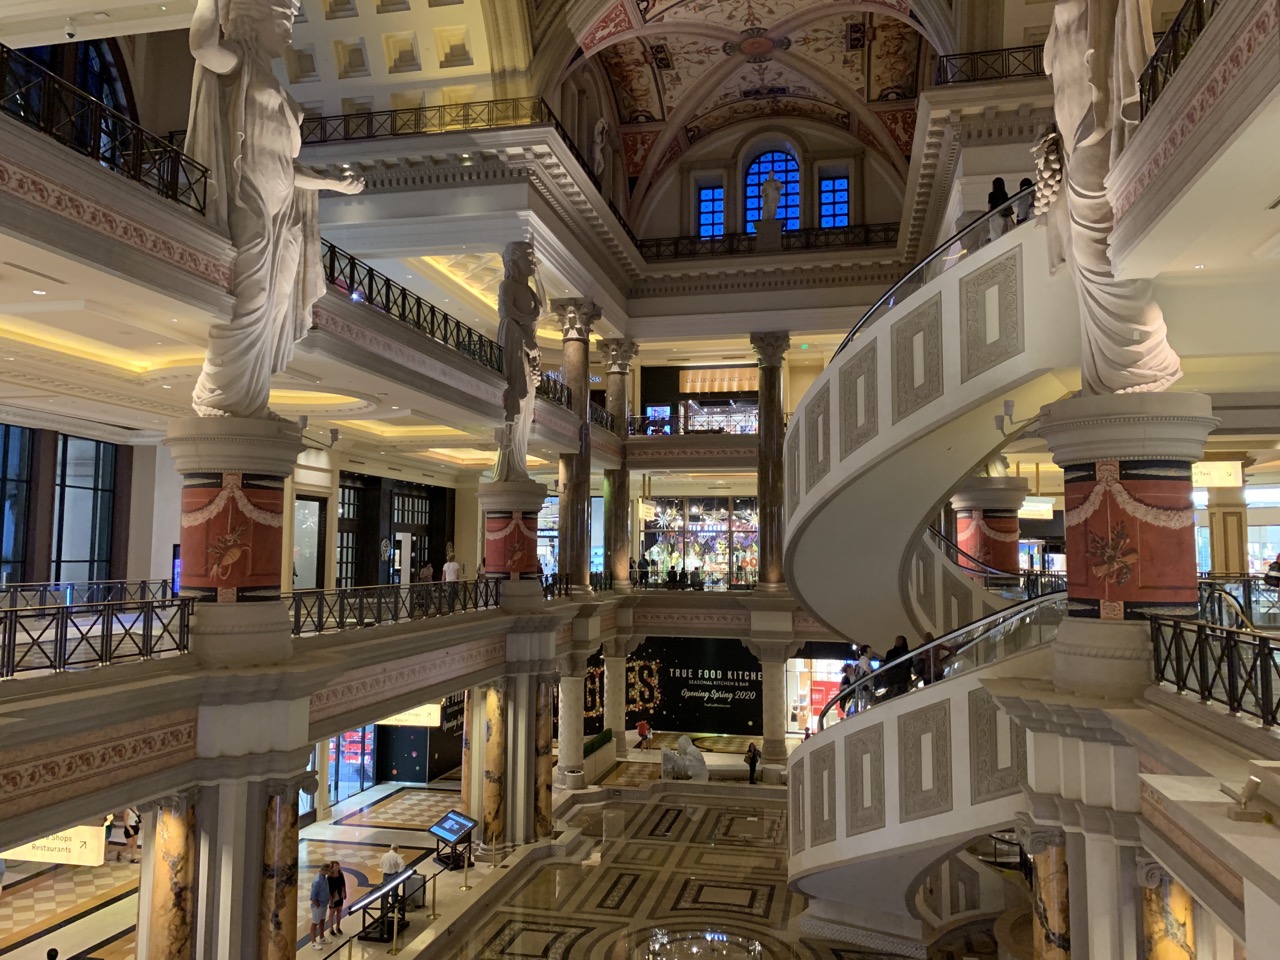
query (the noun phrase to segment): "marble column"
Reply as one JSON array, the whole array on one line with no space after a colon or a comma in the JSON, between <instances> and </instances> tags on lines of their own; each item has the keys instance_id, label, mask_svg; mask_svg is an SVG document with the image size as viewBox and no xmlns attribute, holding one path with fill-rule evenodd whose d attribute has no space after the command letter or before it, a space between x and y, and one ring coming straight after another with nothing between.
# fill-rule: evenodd
<instances>
[{"instance_id":1,"label":"marble column","mask_svg":"<svg viewBox=\"0 0 1280 960\"><path fill-rule=\"evenodd\" d=\"M317 776L317 789L315 799L316 822L327 820L331 814L330 788L330 741L327 739L315 744L315 769Z\"/></svg>"},{"instance_id":2,"label":"marble column","mask_svg":"<svg viewBox=\"0 0 1280 960\"><path fill-rule=\"evenodd\" d=\"M1033 865L1032 890L1033 935L1032 960L1071 960L1069 892L1065 837L1061 829L1033 823L1027 818L1018 823L1019 841L1030 857Z\"/></svg>"},{"instance_id":3,"label":"marble column","mask_svg":"<svg viewBox=\"0 0 1280 960\"><path fill-rule=\"evenodd\" d=\"M143 854L150 862L149 897L139 896L139 956L147 960L192 960L196 957L195 924L195 904L196 864L198 848L195 809L197 791L192 790L162 797L138 808L143 815L154 814L154 825L149 834Z\"/></svg>"},{"instance_id":4,"label":"marble column","mask_svg":"<svg viewBox=\"0 0 1280 960\"><path fill-rule=\"evenodd\" d=\"M632 545L629 525L630 513L629 475L627 464L628 384L631 362L638 350L633 340L627 339L601 340L600 347L605 360L606 410L613 416L615 432L622 438L622 463L618 470L604 470L604 508L606 527L606 561L612 577L612 589L616 592L630 592L632 588L630 565Z\"/></svg>"},{"instance_id":5,"label":"marble column","mask_svg":"<svg viewBox=\"0 0 1280 960\"><path fill-rule=\"evenodd\" d=\"M590 512L591 442L589 412L589 338L592 324L599 318L601 312L590 299L554 299L550 305L561 322L563 337L563 367L565 381L571 392L570 407L579 424L579 442L577 451L568 465L569 509L561 508L562 529L568 533L567 568L571 593L577 595L590 594Z\"/></svg>"},{"instance_id":6,"label":"marble column","mask_svg":"<svg viewBox=\"0 0 1280 960\"><path fill-rule=\"evenodd\" d=\"M750 341L759 359L758 403L759 407L758 469L759 549L759 569L756 590L766 592L781 592L784 588L782 555L784 528L784 496L782 362L791 342L787 332L752 333Z\"/></svg>"},{"instance_id":7,"label":"marble column","mask_svg":"<svg viewBox=\"0 0 1280 960\"><path fill-rule=\"evenodd\" d=\"M1137 878L1142 891L1141 907L1144 950L1143 960L1197 960L1194 899L1186 888L1172 877L1153 859L1139 858Z\"/></svg>"},{"instance_id":8,"label":"marble column","mask_svg":"<svg viewBox=\"0 0 1280 960\"><path fill-rule=\"evenodd\" d=\"M616 756L622 760L627 756L626 723L627 691L626 686L627 681L626 656L611 656L607 650L604 660L605 708L605 726L612 730Z\"/></svg>"},{"instance_id":9,"label":"marble column","mask_svg":"<svg viewBox=\"0 0 1280 960\"><path fill-rule=\"evenodd\" d=\"M1189 393L1135 393L1070 398L1043 407L1037 429L1065 474L1065 520L1069 614L1060 627L1054 646L1054 684L1060 691L1126 699L1139 696L1151 680L1150 615L1194 618L1199 611L1190 464L1202 457L1207 435L1217 423L1208 397Z\"/></svg>"},{"instance_id":10,"label":"marble column","mask_svg":"<svg viewBox=\"0 0 1280 960\"><path fill-rule=\"evenodd\" d=\"M583 729L585 709L585 656L574 654L561 658L559 682L558 766L562 782L566 770L582 770L584 760L584 742Z\"/></svg>"},{"instance_id":11,"label":"marble column","mask_svg":"<svg viewBox=\"0 0 1280 960\"><path fill-rule=\"evenodd\" d=\"M260 960L291 960L296 956L299 871L299 815L298 792L301 788L313 793L316 788L315 773L308 773L299 778L267 781L265 785L265 808L263 820L263 843L258 947Z\"/></svg>"},{"instance_id":12,"label":"marble column","mask_svg":"<svg viewBox=\"0 0 1280 960\"><path fill-rule=\"evenodd\" d=\"M471 742L473 701L472 689L468 688L464 692L463 720L462 735L462 751L460 785L460 807L463 813L470 815L471 810L472 758L472 746Z\"/></svg>"},{"instance_id":13,"label":"marble column","mask_svg":"<svg viewBox=\"0 0 1280 960\"><path fill-rule=\"evenodd\" d=\"M978 476L967 479L950 499L956 518L956 541L960 549L987 567L1014 574L1018 573L1020 530L1018 512L1029 491L1029 483L1025 478L1002 476ZM958 562L960 566L981 572L981 567L961 557Z\"/></svg>"},{"instance_id":14,"label":"marble column","mask_svg":"<svg viewBox=\"0 0 1280 960\"><path fill-rule=\"evenodd\" d=\"M554 762L552 751L552 738L554 699L554 678L542 676L537 679L535 696L534 747L534 818L535 834L538 839L550 836L553 831L553 818L552 814Z\"/></svg>"},{"instance_id":15,"label":"marble column","mask_svg":"<svg viewBox=\"0 0 1280 960\"><path fill-rule=\"evenodd\" d=\"M1244 486L1234 487L1208 487L1208 521L1210 545L1210 573L1243 576L1248 573L1248 515Z\"/></svg>"},{"instance_id":16,"label":"marble column","mask_svg":"<svg viewBox=\"0 0 1280 960\"><path fill-rule=\"evenodd\" d=\"M506 842L507 800L506 772L507 768L507 695L505 679L499 679L482 688L484 700L484 772L482 821L484 846L489 849L500 847Z\"/></svg>"},{"instance_id":17,"label":"marble column","mask_svg":"<svg viewBox=\"0 0 1280 960\"><path fill-rule=\"evenodd\" d=\"M264 666L284 662L293 655L287 607L280 602L284 513L284 479L291 476L302 445L297 424L275 420L228 417L192 417L172 421L165 442L183 479L181 518L182 595L197 599L191 630L191 647L202 665L216 668Z\"/></svg>"}]
</instances>

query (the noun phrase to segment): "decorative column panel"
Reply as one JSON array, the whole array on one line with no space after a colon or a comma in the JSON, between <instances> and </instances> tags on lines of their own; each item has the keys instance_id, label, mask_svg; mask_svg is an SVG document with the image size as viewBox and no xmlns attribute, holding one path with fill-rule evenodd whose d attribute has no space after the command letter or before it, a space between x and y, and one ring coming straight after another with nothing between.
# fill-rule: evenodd
<instances>
[{"instance_id":1,"label":"decorative column panel","mask_svg":"<svg viewBox=\"0 0 1280 960\"><path fill-rule=\"evenodd\" d=\"M530 479L480 483L477 495L484 518L485 551L484 555L486 578L506 581L502 586L502 609L511 612L524 612L541 607L545 601L537 571L537 517L546 496L547 487Z\"/></svg>"},{"instance_id":2,"label":"decorative column panel","mask_svg":"<svg viewBox=\"0 0 1280 960\"><path fill-rule=\"evenodd\" d=\"M626 656L609 656L610 651L606 650L604 661L605 707L605 725L612 730L614 748L619 759L625 758L627 753L626 729L627 679Z\"/></svg>"},{"instance_id":3,"label":"decorative column panel","mask_svg":"<svg viewBox=\"0 0 1280 960\"><path fill-rule=\"evenodd\" d=\"M585 684L586 657L579 654L571 654L562 658L560 664L559 691L559 710L558 765L560 777L563 784L565 772L572 770L581 771L584 763L584 745L583 728L585 708Z\"/></svg>"},{"instance_id":4,"label":"decorative column panel","mask_svg":"<svg viewBox=\"0 0 1280 960\"><path fill-rule=\"evenodd\" d=\"M563 341L563 365L565 381L571 392L570 407L579 421L579 448L569 465L568 488L570 492L569 516L560 528L568 533L567 570L572 594L590 594L590 500L591 453L589 411L589 337L592 324L600 315L600 311L590 299L557 299L551 305L562 325ZM566 515L562 504L561 517Z\"/></svg>"},{"instance_id":5,"label":"decorative column panel","mask_svg":"<svg viewBox=\"0 0 1280 960\"><path fill-rule=\"evenodd\" d=\"M1142 960L1197 960L1194 899L1186 888L1170 876L1158 862L1147 858L1138 858L1137 880L1143 892L1141 901L1143 938L1145 950Z\"/></svg>"},{"instance_id":6,"label":"decorative column panel","mask_svg":"<svg viewBox=\"0 0 1280 960\"><path fill-rule=\"evenodd\" d=\"M1055 644L1054 684L1062 691L1125 699L1140 695L1151 680L1151 652L1148 619L1152 614L1194 618L1199 611L1190 464L1202 457L1206 437L1216 424L1208 397L1186 393L1134 393L1070 398L1043 407L1038 431L1065 472L1065 514L1069 617L1061 624Z\"/></svg>"},{"instance_id":7,"label":"decorative column panel","mask_svg":"<svg viewBox=\"0 0 1280 960\"><path fill-rule=\"evenodd\" d=\"M287 780L270 780L265 783L266 801L263 822L263 845L259 929L259 960L291 960L296 956L299 868L299 814L298 793L301 789L313 794L317 785L315 772L309 772L300 777Z\"/></svg>"},{"instance_id":8,"label":"decorative column panel","mask_svg":"<svg viewBox=\"0 0 1280 960\"><path fill-rule=\"evenodd\" d=\"M606 410L613 416L615 431L622 439L622 463L619 469L604 471L606 539L606 556L612 578L612 589L617 592L631 592L630 574L631 540L629 526L630 511L629 472L626 461L627 454L629 374L632 360L638 351L635 342L629 339L602 340L600 346L606 363Z\"/></svg>"},{"instance_id":9,"label":"decorative column panel","mask_svg":"<svg viewBox=\"0 0 1280 960\"><path fill-rule=\"evenodd\" d=\"M751 334L751 343L759 358L758 402L759 406L758 473L759 545L759 570L757 590L775 592L783 590L783 564L784 504L782 362L791 341L786 331Z\"/></svg>"},{"instance_id":10,"label":"decorative column panel","mask_svg":"<svg viewBox=\"0 0 1280 960\"><path fill-rule=\"evenodd\" d=\"M1018 840L1031 858L1033 865L1032 895L1033 931L1032 960L1070 960L1071 953L1068 875L1064 834L1060 828L1044 826L1025 819L1018 822Z\"/></svg>"},{"instance_id":11,"label":"decorative column panel","mask_svg":"<svg viewBox=\"0 0 1280 960\"><path fill-rule=\"evenodd\" d=\"M280 600L281 587L284 479L292 475L301 446L299 427L285 421L218 417L193 417L172 421L166 443L183 478L181 525L182 595L198 599L192 625L192 648L202 665L213 667L260 666L285 662L293 654L287 610Z\"/></svg>"},{"instance_id":12,"label":"decorative column panel","mask_svg":"<svg viewBox=\"0 0 1280 960\"><path fill-rule=\"evenodd\" d=\"M500 679L482 688L484 711L484 769L482 821L483 829L483 845L488 849L502 846L506 842L507 798L506 770L507 766L507 700L506 679Z\"/></svg>"},{"instance_id":13,"label":"decorative column panel","mask_svg":"<svg viewBox=\"0 0 1280 960\"><path fill-rule=\"evenodd\" d=\"M958 546L981 564L1006 572L1016 574L1020 568L1018 555L1020 535L1018 512L1029 490L1029 483L1025 478L1001 476L981 476L968 479L952 496L951 503L956 515L956 541ZM957 562L964 568L980 571L980 566L960 557Z\"/></svg>"},{"instance_id":14,"label":"decorative column panel","mask_svg":"<svg viewBox=\"0 0 1280 960\"><path fill-rule=\"evenodd\" d=\"M1243 576L1248 573L1248 516L1244 486L1234 487L1208 487L1208 519L1210 546L1210 572Z\"/></svg>"},{"instance_id":15,"label":"decorative column panel","mask_svg":"<svg viewBox=\"0 0 1280 960\"><path fill-rule=\"evenodd\" d=\"M535 699L534 758L534 821L536 837L540 839L551 835L553 828L552 804L554 759L552 755L552 738L555 679L548 676L540 676L537 680ZM581 723L581 711L579 711L579 723Z\"/></svg>"},{"instance_id":16,"label":"decorative column panel","mask_svg":"<svg viewBox=\"0 0 1280 960\"><path fill-rule=\"evenodd\" d=\"M154 813L154 825L143 853L151 862L149 897L139 897L139 955L146 960L192 960L196 957L195 922L195 905L196 863L198 846L194 805L198 790L189 790L163 797L139 807L141 814Z\"/></svg>"}]
</instances>

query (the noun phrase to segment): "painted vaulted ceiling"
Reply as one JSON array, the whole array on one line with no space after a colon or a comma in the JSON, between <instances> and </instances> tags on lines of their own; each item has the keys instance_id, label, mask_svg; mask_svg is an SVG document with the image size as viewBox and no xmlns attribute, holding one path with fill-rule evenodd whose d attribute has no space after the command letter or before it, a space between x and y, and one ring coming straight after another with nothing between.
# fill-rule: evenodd
<instances>
[{"instance_id":1,"label":"painted vaulted ceiling","mask_svg":"<svg viewBox=\"0 0 1280 960\"><path fill-rule=\"evenodd\" d=\"M566 72L596 64L603 72L611 89L629 176L642 193L671 163L702 138L736 123L773 118L805 118L845 129L904 173L914 132L918 78L933 35L917 17L919 0L608 0L577 33L578 49ZM552 0L531 0L535 22L549 13ZM950 0L932 0L931 11L950 15Z\"/></svg>"}]
</instances>

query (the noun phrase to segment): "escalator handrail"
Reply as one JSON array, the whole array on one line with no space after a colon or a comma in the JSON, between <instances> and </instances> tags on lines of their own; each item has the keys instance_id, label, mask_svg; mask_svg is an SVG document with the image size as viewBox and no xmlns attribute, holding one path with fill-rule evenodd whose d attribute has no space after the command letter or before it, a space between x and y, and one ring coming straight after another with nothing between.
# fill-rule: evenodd
<instances>
[{"instance_id":1,"label":"escalator handrail","mask_svg":"<svg viewBox=\"0 0 1280 960\"><path fill-rule=\"evenodd\" d=\"M1250 632L1259 632L1251 619L1238 599L1223 587L1207 580L1199 580L1200 584L1205 590L1205 599L1216 596L1223 598L1234 611L1244 629ZM1206 612L1202 601L1202 615ZM1241 629L1237 625L1231 629Z\"/></svg>"},{"instance_id":2,"label":"escalator handrail","mask_svg":"<svg viewBox=\"0 0 1280 960\"><path fill-rule=\"evenodd\" d=\"M926 531L946 547L954 551L958 557L972 564L977 568L974 572L979 572L994 576L1024 579L1028 571L1004 571L987 564L970 554L934 526L930 525Z\"/></svg>"},{"instance_id":3,"label":"escalator handrail","mask_svg":"<svg viewBox=\"0 0 1280 960\"><path fill-rule=\"evenodd\" d=\"M950 644L957 636L974 632L974 637L951 653L956 656L983 639L988 630L1040 606L1048 604L1066 596L1066 591L1057 591L1019 602L950 632L926 645L910 650L907 656L913 660L920 654ZM847 701L855 697L861 688L870 687L873 691L878 680L882 679L886 671L899 661L883 662L879 668L833 696L823 708L818 717L818 729L820 733L824 729L826 716L840 701Z\"/></svg>"},{"instance_id":4,"label":"escalator handrail","mask_svg":"<svg viewBox=\"0 0 1280 960\"><path fill-rule=\"evenodd\" d=\"M983 223L989 223L991 218L1000 214L1007 208L1011 207L1020 199L1029 194L1033 194L1036 187L1032 186L1019 191L1009 197L1008 202L995 209L990 210L952 235L913 267L882 296L876 303L872 305L854 325L835 352L834 356L844 350L884 304L893 299L900 288L916 274L938 258L942 256L957 242Z\"/></svg>"}]
</instances>

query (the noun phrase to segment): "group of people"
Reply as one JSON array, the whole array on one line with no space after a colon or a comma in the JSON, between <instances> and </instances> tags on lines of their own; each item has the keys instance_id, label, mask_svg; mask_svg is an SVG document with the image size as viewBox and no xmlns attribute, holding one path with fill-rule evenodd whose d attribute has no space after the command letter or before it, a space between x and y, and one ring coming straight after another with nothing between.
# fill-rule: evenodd
<instances>
[{"instance_id":1,"label":"group of people","mask_svg":"<svg viewBox=\"0 0 1280 960\"><path fill-rule=\"evenodd\" d=\"M318 951L331 942L326 935L343 936L341 921L347 895L346 879L338 861L332 861L320 865L310 891L311 924L310 932L313 949Z\"/></svg>"},{"instance_id":2,"label":"group of people","mask_svg":"<svg viewBox=\"0 0 1280 960\"><path fill-rule=\"evenodd\" d=\"M988 211L999 210L999 214L990 221L989 232L990 240L995 240L1030 218L1034 202L1034 193L1025 192L1035 185L1030 178L1021 178L1018 193L1022 194L1016 202L1011 202L1003 177L995 177L992 183L992 189L988 195Z\"/></svg>"},{"instance_id":3,"label":"group of people","mask_svg":"<svg viewBox=\"0 0 1280 960\"><path fill-rule=\"evenodd\" d=\"M936 645L934 635L926 632L920 645L913 652L905 635L895 637L894 644L883 657L873 653L869 645L858 646L856 659L845 663L841 672L838 707L842 716L848 716L866 708L878 700L887 700L905 693L919 684L928 685L943 678L949 661L955 652L944 644ZM865 682L874 672L878 678L878 682ZM873 668L873 661L880 661L881 667L878 672Z\"/></svg>"},{"instance_id":4,"label":"group of people","mask_svg":"<svg viewBox=\"0 0 1280 960\"><path fill-rule=\"evenodd\" d=\"M700 566L694 565L691 570L682 565L673 564L668 568L664 584L667 589L683 589L704 590L704 582ZM630 580L633 586L643 589L650 587L650 575L652 566L646 556L642 555L638 561L632 557L630 564Z\"/></svg>"}]
</instances>

